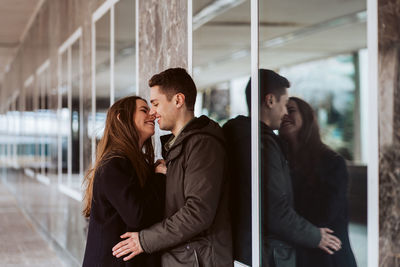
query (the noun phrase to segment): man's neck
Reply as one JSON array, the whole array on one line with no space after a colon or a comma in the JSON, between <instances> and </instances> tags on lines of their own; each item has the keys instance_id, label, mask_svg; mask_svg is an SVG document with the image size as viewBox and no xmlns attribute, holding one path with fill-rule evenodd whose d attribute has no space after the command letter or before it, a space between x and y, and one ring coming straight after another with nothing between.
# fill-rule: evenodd
<instances>
[{"instance_id":1,"label":"man's neck","mask_svg":"<svg viewBox=\"0 0 400 267\"><path fill-rule=\"evenodd\" d=\"M194 113L192 112L186 112L182 114L181 115L177 120L175 126L171 131L174 136L177 136L181 131L186 124L194 118Z\"/></svg>"},{"instance_id":2,"label":"man's neck","mask_svg":"<svg viewBox=\"0 0 400 267\"><path fill-rule=\"evenodd\" d=\"M270 128L271 128L271 121L268 115L264 112L260 112L260 117L259 119Z\"/></svg>"}]
</instances>

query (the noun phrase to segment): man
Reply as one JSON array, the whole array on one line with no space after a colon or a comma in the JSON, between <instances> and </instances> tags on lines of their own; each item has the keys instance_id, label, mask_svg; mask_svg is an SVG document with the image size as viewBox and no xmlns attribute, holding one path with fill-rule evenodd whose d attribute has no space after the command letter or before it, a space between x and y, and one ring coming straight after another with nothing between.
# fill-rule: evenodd
<instances>
[{"instance_id":1,"label":"man","mask_svg":"<svg viewBox=\"0 0 400 267\"><path fill-rule=\"evenodd\" d=\"M163 221L137 233L129 233L122 237L130 237L113 248L114 254L118 257L130 253L126 260L142 252L151 253L163 251L161 259L163 267L196 266L218 267L233 266L231 231L229 219L227 187L227 159L224 144L223 132L219 125L205 116L194 118L194 108L197 92L196 87L191 77L183 68L173 68L155 75L149 80L150 92L151 113L155 115L161 130L171 130L172 134L165 146L165 159L167 167L165 217Z\"/></svg>"},{"instance_id":2,"label":"man","mask_svg":"<svg viewBox=\"0 0 400 267\"><path fill-rule=\"evenodd\" d=\"M282 152L279 139L273 131L279 129L283 116L287 113L286 106L288 99L287 89L291 86L287 79L270 70L261 69L259 73L260 87L260 133L261 181L262 239L263 245L262 256L262 266L276 267L283 266L295 266L295 256L294 245L309 247L318 247L329 253L340 248L340 240L335 237L329 229L323 228L319 229L300 216L294 211L291 180L287 162ZM251 121L250 117L239 116L225 123L223 128L227 143L232 180L232 209L234 241L234 255L236 260L251 265ZM251 81L249 81L246 90L246 98L250 114L251 86Z\"/></svg>"}]
</instances>

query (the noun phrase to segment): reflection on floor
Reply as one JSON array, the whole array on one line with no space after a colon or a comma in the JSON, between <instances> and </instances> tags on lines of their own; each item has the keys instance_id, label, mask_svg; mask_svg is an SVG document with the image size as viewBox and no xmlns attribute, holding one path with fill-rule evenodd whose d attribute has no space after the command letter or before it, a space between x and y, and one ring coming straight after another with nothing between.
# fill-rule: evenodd
<instances>
[{"instance_id":1,"label":"reflection on floor","mask_svg":"<svg viewBox=\"0 0 400 267\"><path fill-rule=\"evenodd\" d=\"M81 266L85 248L86 236L86 222L81 213L82 207L81 202L61 192L59 188L57 176L50 177L50 183L46 184L40 182L33 177L27 176L24 171L19 169L8 168L7 170L3 170L1 174L1 179L3 183L7 188L16 198L19 206L30 220L34 226L54 249L66 266L71 267L76 267Z\"/></svg>"},{"instance_id":2,"label":"reflection on floor","mask_svg":"<svg viewBox=\"0 0 400 267\"><path fill-rule=\"evenodd\" d=\"M30 223L30 221L26 218L17 205L16 199L8 192L3 183L0 182L0 262L0 266L5 267L45 267L64 266L53 250L49 246L47 242L43 239Z\"/></svg>"},{"instance_id":3,"label":"reflection on floor","mask_svg":"<svg viewBox=\"0 0 400 267\"><path fill-rule=\"evenodd\" d=\"M350 223L349 228L350 241L353 252L356 258L357 264L358 267L367 267L367 226L362 224Z\"/></svg>"}]
</instances>

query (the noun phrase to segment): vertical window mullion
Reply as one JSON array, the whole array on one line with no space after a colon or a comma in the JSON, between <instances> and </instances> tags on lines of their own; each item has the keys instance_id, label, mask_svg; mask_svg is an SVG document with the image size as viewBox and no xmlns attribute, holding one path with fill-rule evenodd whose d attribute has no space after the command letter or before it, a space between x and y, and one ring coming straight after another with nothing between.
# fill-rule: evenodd
<instances>
[{"instance_id":1,"label":"vertical window mullion","mask_svg":"<svg viewBox=\"0 0 400 267\"><path fill-rule=\"evenodd\" d=\"M139 96L139 67L140 69L139 62L139 0L136 0L135 3L135 51L136 63L135 61L136 67L136 78L135 82L136 86L136 95Z\"/></svg>"},{"instance_id":2,"label":"vertical window mullion","mask_svg":"<svg viewBox=\"0 0 400 267\"><path fill-rule=\"evenodd\" d=\"M187 65L188 73L191 75L193 75L193 29L193 24L192 26L193 20L193 0L188 0L188 8L187 6L188 12L187 24L188 32L188 67Z\"/></svg>"},{"instance_id":3,"label":"vertical window mullion","mask_svg":"<svg viewBox=\"0 0 400 267\"><path fill-rule=\"evenodd\" d=\"M252 199L251 203L252 207L252 267L260 267L261 232L260 229L260 190L259 167L259 117L258 80L258 70L259 62L258 47L259 41L258 22L259 24L258 0L251 0L251 82L251 139L251 176L252 178L251 183Z\"/></svg>"},{"instance_id":4,"label":"vertical window mullion","mask_svg":"<svg viewBox=\"0 0 400 267\"><path fill-rule=\"evenodd\" d=\"M368 65L368 70L369 74L368 85L368 125L368 134L367 138L368 142L368 162L367 164L368 168L367 172L368 182L367 192L368 198L367 226L368 250L368 267L375 267L379 266L379 148L378 129L379 129L378 118L378 65L378 1L372 0L367 0L367 29Z\"/></svg>"},{"instance_id":5,"label":"vertical window mullion","mask_svg":"<svg viewBox=\"0 0 400 267\"><path fill-rule=\"evenodd\" d=\"M113 4L110 9L110 106L114 103L115 95L114 70L115 56L115 47L114 49L115 43L115 4Z\"/></svg>"},{"instance_id":6,"label":"vertical window mullion","mask_svg":"<svg viewBox=\"0 0 400 267\"><path fill-rule=\"evenodd\" d=\"M90 124L91 122L91 151L92 156L91 160L93 165L94 165L95 159L95 151L96 147L94 130L95 128L95 122L96 102L96 87L95 82L96 68L95 63L96 65L96 35L95 20L93 20L92 23L92 116Z\"/></svg>"},{"instance_id":7,"label":"vertical window mullion","mask_svg":"<svg viewBox=\"0 0 400 267\"><path fill-rule=\"evenodd\" d=\"M69 121L68 137L68 141L67 146L68 144L67 153L67 165L68 163L67 170L67 186L71 188L72 174L72 121L72 69L72 57L71 53L72 54L71 50L72 44L68 47L67 52L67 59L68 57L67 66L67 94Z\"/></svg>"},{"instance_id":8,"label":"vertical window mullion","mask_svg":"<svg viewBox=\"0 0 400 267\"><path fill-rule=\"evenodd\" d=\"M80 134L79 138L79 142L80 148L79 146L80 159L79 174L81 177L82 180L83 178L84 171L83 158L83 151L84 129L84 125L83 121L84 117L83 112L83 100L84 102L83 95L83 65L82 38L80 38L79 41L79 94L79 127L80 129L79 134Z\"/></svg>"},{"instance_id":9,"label":"vertical window mullion","mask_svg":"<svg viewBox=\"0 0 400 267\"><path fill-rule=\"evenodd\" d=\"M62 103L61 98L61 88L62 78L61 74L62 64L62 55L63 54L59 53L58 58L58 101L57 110L58 132L57 130L58 139L57 137L58 143L58 150L57 148L58 156L58 182L59 186L62 185L62 149L62 144L61 140L62 136L61 131L61 107Z\"/></svg>"}]
</instances>

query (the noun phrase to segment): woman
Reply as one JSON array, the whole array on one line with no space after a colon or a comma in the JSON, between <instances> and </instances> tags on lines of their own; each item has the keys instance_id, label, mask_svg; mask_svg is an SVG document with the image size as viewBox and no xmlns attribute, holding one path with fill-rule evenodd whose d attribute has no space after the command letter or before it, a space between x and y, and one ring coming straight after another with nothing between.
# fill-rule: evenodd
<instances>
[{"instance_id":1,"label":"woman","mask_svg":"<svg viewBox=\"0 0 400 267\"><path fill-rule=\"evenodd\" d=\"M162 219L164 198L165 176L161 174L154 175L154 170L165 173L165 166L154 166L154 154L151 137L154 133L154 116L150 115L147 103L139 97L131 96L122 99L114 103L108 110L105 126L104 134L97 147L97 154L94 168L89 171L84 181L86 188L84 199L84 215L90 218L86 249L83 263L83 267L114 266L160 266L160 260L158 255L149 255L143 254L130 259L129 255L123 259L112 256L112 247L119 242L123 233L137 231L150 226Z\"/></svg>"},{"instance_id":2,"label":"woman","mask_svg":"<svg viewBox=\"0 0 400 267\"><path fill-rule=\"evenodd\" d=\"M348 234L348 209L347 192L348 176L346 164L343 158L321 142L319 128L312 107L304 101L295 97L290 97L287 105L288 113L281 122L280 135L288 144L288 158L291 169L294 192L294 203L296 211L302 216L318 227L326 227L332 229L334 233L342 242L342 248L336 252L327 253L319 249L297 248L297 267L352 267L357 265L350 244Z\"/></svg>"}]
</instances>

